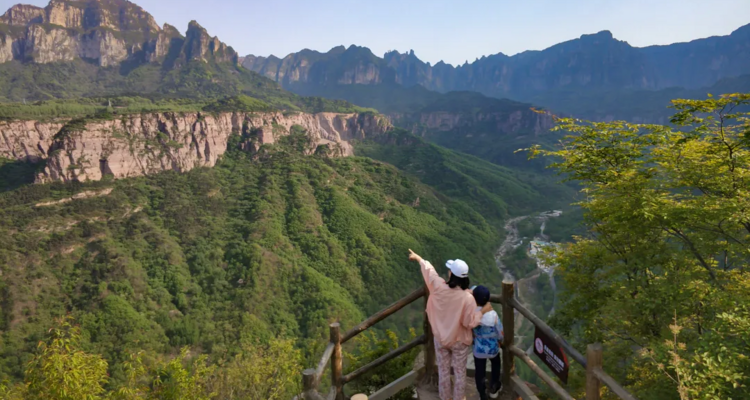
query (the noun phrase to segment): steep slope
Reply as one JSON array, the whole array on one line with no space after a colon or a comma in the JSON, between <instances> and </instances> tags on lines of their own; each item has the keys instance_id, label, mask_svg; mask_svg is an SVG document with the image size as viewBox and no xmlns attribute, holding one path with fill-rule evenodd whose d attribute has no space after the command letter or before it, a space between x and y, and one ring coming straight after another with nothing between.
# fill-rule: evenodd
<instances>
[{"instance_id":1,"label":"steep slope","mask_svg":"<svg viewBox=\"0 0 750 400\"><path fill-rule=\"evenodd\" d=\"M548 203L550 198L510 172L458 153L441 150L444 160L433 159L429 166L461 166L459 172L430 187L384 163L361 158L329 158L298 153L294 136L288 136L257 158L236 149L229 152L215 168L198 168L183 174L168 172L145 177L80 184L31 185L0 194L0 325L1 335L0 378L17 379L28 356L55 316L71 313L82 325L90 350L104 354L111 362L113 379L122 379L120 365L130 350L147 350L148 358L170 353L185 345L217 357L234 354L241 342L278 336L299 338L299 344L308 349L326 335L326 323L336 317L345 327L419 286L419 272L404 259L409 247L437 261L460 256L472 265L472 279L492 286L500 283L492 257L506 213ZM420 313L406 312L384 326L404 331ZM503 182L503 187L483 187L491 182ZM415 155L415 161L423 163L425 158Z\"/></svg>"},{"instance_id":2,"label":"steep slope","mask_svg":"<svg viewBox=\"0 0 750 400\"><path fill-rule=\"evenodd\" d=\"M311 153L323 151L338 156L352 155L351 140L382 134L391 127L388 121L375 114L347 114L321 113L315 114L268 112L263 113L225 112L221 113L168 113L124 115L118 118L58 120L53 122L25 121L0 122L0 157L23 161L42 162L45 170L36 177L36 182L51 182L96 181L109 177L117 179L151 174L167 170L182 172L203 166L213 167L226 151L231 137L238 134L242 135L242 142L234 144L253 153L259 152L262 146L272 144L296 131L305 131L311 141L306 150Z\"/></svg>"},{"instance_id":3,"label":"steep slope","mask_svg":"<svg viewBox=\"0 0 750 400\"><path fill-rule=\"evenodd\" d=\"M477 156L499 165L521 168L532 168L542 172L544 166L541 160L528 161L526 154L516 154L516 150L535 144L551 144L556 142L558 135L549 132L555 123L549 114L533 112L534 106L505 99L490 98L475 92L459 92L439 93L427 90L420 86L405 87L397 84L359 85L319 85L296 83L288 86L301 95L312 95L344 100L365 107L374 108L388 115L394 125L407 129L414 134L442 146Z\"/></svg>"}]
</instances>

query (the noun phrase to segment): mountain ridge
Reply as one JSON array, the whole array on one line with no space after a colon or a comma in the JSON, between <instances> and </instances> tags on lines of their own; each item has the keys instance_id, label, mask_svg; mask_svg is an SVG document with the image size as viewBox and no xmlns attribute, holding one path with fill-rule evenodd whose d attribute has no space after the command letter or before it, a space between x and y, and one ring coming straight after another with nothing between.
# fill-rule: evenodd
<instances>
[{"instance_id":1,"label":"mountain ridge","mask_svg":"<svg viewBox=\"0 0 750 400\"><path fill-rule=\"evenodd\" d=\"M224 62L239 64L239 55L230 47L211 36L195 20L190 23L184 37L176 28L168 24L159 27L154 18L141 7L128 1L114 0L90 0L84 1L52 0L45 8L26 5L14 5L0 17L0 63L15 60L42 64L80 59L89 60L102 67L112 67L124 62L164 62L170 57L192 60Z\"/></svg>"},{"instance_id":2,"label":"mountain ridge","mask_svg":"<svg viewBox=\"0 0 750 400\"><path fill-rule=\"evenodd\" d=\"M742 71L750 70L750 41L746 40L750 25L744 25L728 35L693 40L689 42L658 46L636 47L617 39L607 30L559 43L543 50L527 51L511 56L500 53L481 57L471 63L455 66L442 62L432 65L421 60L412 51L404 53L393 51L386 52L383 57L377 57L365 47L360 62L360 71L379 70L378 74L370 73L361 77L358 83L375 84L396 83L408 86L418 84L435 91L472 90L494 97L508 97L518 100L529 100L535 95L551 89L577 84L596 87L611 86L621 88L656 90L674 86L680 86L693 89L711 85L721 79L741 75ZM352 53L353 45L342 52L341 45L326 53L308 50L290 54L283 58L249 56L245 58L244 66L276 81L285 86L293 82L313 83L305 78L321 76L305 72L314 72L335 63L335 57ZM702 58L683 54L679 50L687 46L704 46L708 43L715 51ZM670 65L685 72L679 73L659 67L663 62L663 52L676 53L678 57ZM393 81L380 78L390 76L386 71L390 69L396 75ZM348 71L356 75L358 70Z\"/></svg>"}]
</instances>

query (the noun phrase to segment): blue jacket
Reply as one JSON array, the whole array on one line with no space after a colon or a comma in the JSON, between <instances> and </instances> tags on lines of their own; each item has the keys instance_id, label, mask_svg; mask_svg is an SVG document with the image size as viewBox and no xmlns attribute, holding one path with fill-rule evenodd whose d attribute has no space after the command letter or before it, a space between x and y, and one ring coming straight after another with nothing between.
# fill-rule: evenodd
<instances>
[{"instance_id":1,"label":"blue jacket","mask_svg":"<svg viewBox=\"0 0 750 400\"><path fill-rule=\"evenodd\" d=\"M480 325L473 329L474 336L473 351L475 357L484 359L493 358L499 354L500 350L499 342L502 342L504 333L502 325L496 312L492 311L484 315Z\"/></svg>"}]
</instances>

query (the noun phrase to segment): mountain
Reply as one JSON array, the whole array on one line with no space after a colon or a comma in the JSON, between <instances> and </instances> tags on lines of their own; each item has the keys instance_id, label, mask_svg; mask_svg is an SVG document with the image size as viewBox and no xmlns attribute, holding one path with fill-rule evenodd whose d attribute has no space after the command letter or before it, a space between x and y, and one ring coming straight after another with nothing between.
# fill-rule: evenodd
<instances>
[{"instance_id":1,"label":"mountain","mask_svg":"<svg viewBox=\"0 0 750 400\"><path fill-rule=\"evenodd\" d=\"M532 104L488 97L471 91L440 93L428 90L419 85L407 87L395 83L373 84L350 84L318 85L296 83L288 87L301 95L344 100L361 106L376 109L386 114L394 125L407 129L412 133L439 145L483 158L499 165L518 168L531 168L539 172L545 169L541 160L529 161L524 153L516 153L516 150L536 144L553 145L560 136L548 131L555 125L552 116L545 112L535 112Z\"/></svg>"},{"instance_id":2,"label":"mountain","mask_svg":"<svg viewBox=\"0 0 750 400\"><path fill-rule=\"evenodd\" d=\"M242 135L242 142L238 145L256 154L262 147L276 142L298 130L304 130L311 140L307 150L312 153L324 151L339 156L353 155L351 140L382 134L390 128L388 121L375 114L349 114L321 113L315 114L268 112L245 113L236 111L209 113L149 113L122 115L118 118L77 119L46 122L13 121L0 123L0 157L13 160L41 162L45 169L34 178L38 182L71 182L99 180L109 177L117 179L146 175L168 170L183 172L202 166L213 167L229 148L232 136Z\"/></svg>"},{"instance_id":3,"label":"mountain","mask_svg":"<svg viewBox=\"0 0 750 400\"><path fill-rule=\"evenodd\" d=\"M569 191L538 175L509 170L478 159L429 144L400 130L376 134L354 145L354 153L391 158L407 171L364 157L333 158L300 150L300 135L280 135L261 152L250 151L241 141L254 138L250 125L248 136L235 129L215 166L179 169L128 178L18 186L0 191L0 292L0 379L17 380L40 339L53 323L52 318L66 313L74 317L87 337L87 349L108 359L113 382L126 380L122 368L130 351L146 350L148 360L166 357L186 345L217 360L237 353L240 343L268 340L275 336L295 339L300 347L312 351L326 333L326 322L336 318L348 327L420 285L419 271L405 261L408 247L429 255L434 260L461 257L472 265L472 278L491 286L500 282L493 257L506 216L550 208L571 198ZM138 137L136 129L159 126L161 117L171 140L158 134L149 148L132 141L132 164L170 149L169 142L215 129L208 114L197 132L173 131L166 115L149 117L121 123L131 131L119 132L122 142ZM63 158L82 159L76 151L99 149L101 142L91 122L84 137L73 135L78 144L60 149ZM384 325L404 333L422 313L406 311ZM0 177L11 179L19 172L19 163L0 161ZM175 143L172 151L193 152L205 148ZM28 127L50 127L41 121L25 121ZM98 170L99 154L88 156ZM109 167L114 173L117 166L112 153ZM276 135L280 119L270 129ZM298 125L290 131L306 132Z\"/></svg>"},{"instance_id":4,"label":"mountain","mask_svg":"<svg viewBox=\"0 0 750 400\"><path fill-rule=\"evenodd\" d=\"M233 49L211 36L196 21L190 22L186 35L182 36L177 29L167 24L160 28L152 16L136 5L126 0L89 0L83 1L51 0L47 7L42 8L26 5L14 5L0 19L0 63L16 60L43 64L81 59L103 67L117 66L124 62L185 62L193 60L238 63L238 55Z\"/></svg>"},{"instance_id":5,"label":"mountain","mask_svg":"<svg viewBox=\"0 0 750 400\"><path fill-rule=\"evenodd\" d=\"M346 48L339 46L326 53L306 50L282 58L249 56L244 59L243 66L278 82L293 92L302 87L356 84L375 85L401 85L407 87L418 85L437 92L474 91L487 96L529 102L547 107L555 107L554 111L569 113L575 111L578 104L563 100L566 93L575 92L587 97L599 98L602 93L617 93L631 91L655 91L675 87L696 90L713 85L723 79L734 78L750 71L750 24L738 29L728 36L714 37L664 46L636 48L623 41L616 40L608 30L588 35L556 45L541 51L528 51L512 56L499 53L456 67L440 62L433 66L420 60L412 51L407 53L389 52L382 58L374 56L367 48L352 46ZM618 116L617 108L613 106L604 113Z\"/></svg>"},{"instance_id":6,"label":"mountain","mask_svg":"<svg viewBox=\"0 0 750 400\"><path fill-rule=\"evenodd\" d=\"M195 21L190 22L184 36L174 27L167 24L160 28L152 16L138 6L126 0L51 0L46 8L23 5L14 5L0 19L0 101L33 101L57 98L128 95L148 95L154 97L213 98L243 94L267 99L275 98L286 104L294 103L294 96L280 89L276 84L240 67L238 54L229 46L212 36Z\"/></svg>"}]
</instances>

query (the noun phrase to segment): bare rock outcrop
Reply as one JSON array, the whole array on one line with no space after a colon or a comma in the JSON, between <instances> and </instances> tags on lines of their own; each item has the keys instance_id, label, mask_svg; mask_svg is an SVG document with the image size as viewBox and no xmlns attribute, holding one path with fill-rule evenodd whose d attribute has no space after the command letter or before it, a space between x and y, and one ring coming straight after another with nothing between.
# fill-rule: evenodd
<instances>
[{"instance_id":1,"label":"bare rock outcrop","mask_svg":"<svg viewBox=\"0 0 750 400\"><path fill-rule=\"evenodd\" d=\"M239 58L235 50L210 35L196 23L191 23L185 38L173 26L165 25L161 29L153 17L140 7L126 0L53 0L44 8L22 5L12 6L0 19L0 63L16 60L38 63L72 61L77 59L94 60L102 67L116 66L127 60L142 62L163 62L170 53L178 54L180 59L188 61L195 60L238 63Z\"/></svg>"},{"instance_id":2,"label":"bare rock outcrop","mask_svg":"<svg viewBox=\"0 0 750 400\"><path fill-rule=\"evenodd\" d=\"M184 171L203 166L213 166L226 151L231 134L241 134L247 139L242 146L249 151L257 151L265 144L273 144L281 137L289 134L294 126L302 127L317 146L324 145L335 150L333 155L348 156L354 154L349 140L382 134L391 127L388 120L380 115L323 113L316 114L268 112L264 113L165 113L125 115L111 120L97 120L86 123L66 121L47 122L17 121L0 123L0 157L37 161L46 160L45 170L38 178L39 182L64 181L97 181L108 175L117 178L133 177L169 170Z\"/></svg>"},{"instance_id":3,"label":"bare rock outcrop","mask_svg":"<svg viewBox=\"0 0 750 400\"><path fill-rule=\"evenodd\" d=\"M2 16L0 16L0 23L15 26L26 26L32 23L40 23L44 22L45 14L45 10L42 8L30 5L18 4L13 6Z\"/></svg>"}]
</instances>

